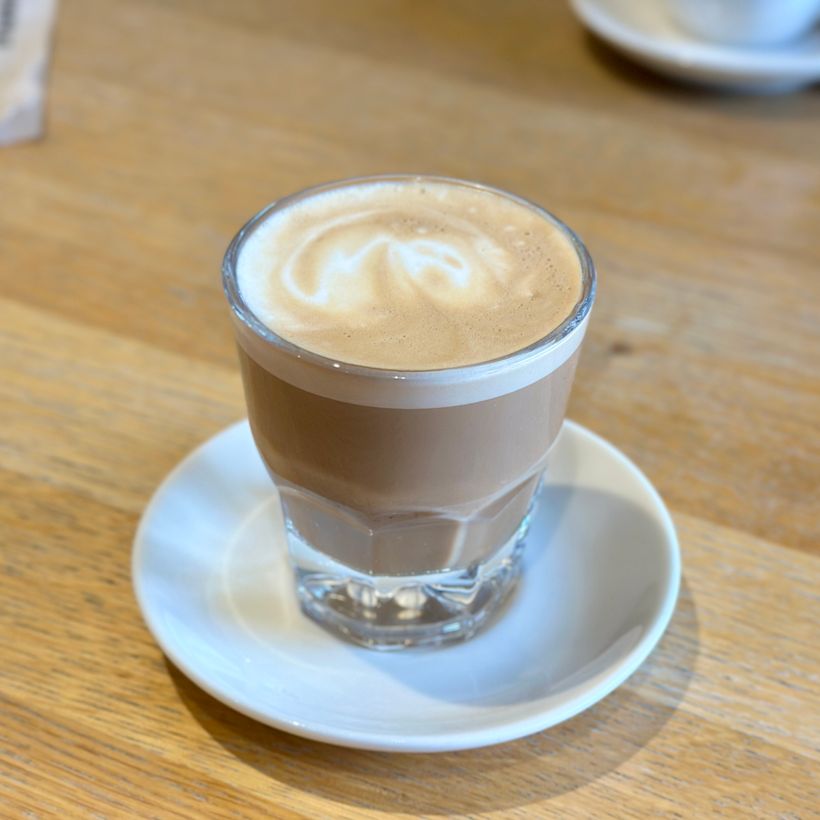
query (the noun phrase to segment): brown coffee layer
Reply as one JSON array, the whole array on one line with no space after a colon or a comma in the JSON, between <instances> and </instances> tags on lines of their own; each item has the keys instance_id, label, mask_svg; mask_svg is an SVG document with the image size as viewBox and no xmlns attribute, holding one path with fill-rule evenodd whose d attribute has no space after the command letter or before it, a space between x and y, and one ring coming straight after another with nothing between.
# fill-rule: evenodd
<instances>
[{"instance_id":1,"label":"brown coffee layer","mask_svg":"<svg viewBox=\"0 0 820 820\"><path fill-rule=\"evenodd\" d=\"M523 389L490 400L461 406L423 409L377 408L341 402L301 390L271 374L240 347L239 351L251 427L260 454L279 485L292 524L315 548L348 565L383 574L399 574L465 566L488 557L515 532L525 512L549 449L562 423L578 353L548 376Z\"/></svg>"}]
</instances>

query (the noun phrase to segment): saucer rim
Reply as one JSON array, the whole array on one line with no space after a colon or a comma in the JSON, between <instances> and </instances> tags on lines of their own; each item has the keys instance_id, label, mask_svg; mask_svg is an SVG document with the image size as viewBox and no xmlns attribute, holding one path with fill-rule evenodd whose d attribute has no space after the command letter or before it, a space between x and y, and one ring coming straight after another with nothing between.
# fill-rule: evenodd
<instances>
[{"instance_id":1,"label":"saucer rim","mask_svg":"<svg viewBox=\"0 0 820 820\"><path fill-rule=\"evenodd\" d=\"M820 78L820 35L810 33L793 43L818 42L814 52L785 51L783 46L746 48L702 41L681 31L681 41L671 43L652 39L650 34L619 14L607 0L570 0L571 7L582 23L595 34L620 50L632 55L640 61L650 60L654 65L676 71L676 75L714 84L729 82L766 86L773 84L803 81L807 83ZM702 72L710 72L717 76L706 78Z\"/></svg>"},{"instance_id":2,"label":"saucer rim","mask_svg":"<svg viewBox=\"0 0 820 820\"><path fill-rule=\"evenodd\" d=\"M505 719L474 729L404 735L332 727L327 724L287 719L235 698L213 683L175 649L172 641L165 641L163 629L147 600L140 570L146 548L145 533L155 508L161 503L166 490L218 438L231 435L239 428L248 426L248 419L242 419L215 433L192 450L170 471L156 489L144 510L134 537L131 563L132 583L137 603L147 628L164 655L190 680L209 695L238 712L263 724L308 739L345 747L364 750L406 753L431 753L467 750L511 741L546 730L583 712L618 688L642 665L664 634L675 610L681 582L681 561L679 539L670 514L658 492L637 465L610 442L582 425L567 419L563 424L571 433L604 450L634 476L652 504L653 512L662 526L665 573L663 599L648 621L650 625L635 646L614 665L597 684L590 686L582 682L553 697L562 697L562 703L540 708L535 700L533 712L521 718ZM448 651L444 648L429 651Z\"/></svg>"}]
</instances>

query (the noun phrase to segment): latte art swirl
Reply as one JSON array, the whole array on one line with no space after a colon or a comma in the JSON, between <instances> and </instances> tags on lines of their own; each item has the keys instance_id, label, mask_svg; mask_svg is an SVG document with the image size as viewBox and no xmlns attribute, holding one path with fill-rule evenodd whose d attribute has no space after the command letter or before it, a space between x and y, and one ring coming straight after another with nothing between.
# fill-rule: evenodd
<instances>
[{"instance_id":1,"label":"latte art swirl","mask_svg":"<svg viewBox=\"0 0 820 820\"><path fill-rule=\"evenodd\" d=\"M314 227L286 256L284 247L280 256L282 295L293 302L290 306L293 320L298 323L301 309L312 309L327 314L327 318L357 312L360 325L367 320L368 312L386 307L386 302L428 300L441 308L470 306L500 298L514 266L514 258L502 247L467 223L449 226L445 237L430 236L428 227L408 228L397 214L391 225L374 232L372 222L375 215L367 213L340 218L332 224Z\"/></svg>"},{"instance_id":2,"label":"latte art swirl","mask_svg":"<svg viewBox=\"0 0 820 820\"><path fill-rule=\"evenodd\" d=\"M422 184L411 179L401 182L369 182L310 196L275 212L248 238L238 261L240 291L253 312L279 335L309 350L345 362L397 369L429 369L457 366L495 358L521 348L546 335L571 312L580 295L580 270L576 253L564 235L533 208L483 189L440 182Z\"/></svg>"}]
</instances>

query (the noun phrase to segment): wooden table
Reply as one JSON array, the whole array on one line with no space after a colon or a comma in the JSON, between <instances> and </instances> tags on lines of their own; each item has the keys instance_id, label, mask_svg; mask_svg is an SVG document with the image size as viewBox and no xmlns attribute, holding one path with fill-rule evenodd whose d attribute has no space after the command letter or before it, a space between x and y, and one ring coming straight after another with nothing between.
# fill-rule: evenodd
<instances>
[{"instance_id":1,"label":"wooden table","mask_svg":"<svg viewBox=\"0 0 820 820\"><path fill-rule=\"evenodd\" d=\"M820 231L820 96L815 91L763 99L712 95L670 85L620 60L586 36L562 2L524 2L176 0L69 0L61 8L49 89L47 135L40 142L0 150L0 452L2 583L0 814L7 816L169 817L270 816L323 818L463 815L496 817L817 816L818 705L818 359ZM246 719L203 693L166 662L141 621L130 587L129 551L140 512L161 478L196 444L244 414L231 334L218 278L220 257L237 226L265 202L316 181L389 170L422 170L484 180L537 199L562 216L584 236L600 268L600 295L571 403L571 416L611 440L644 468L672 508L683 546L684 581L677 611L662 644L626 685L584 714L552 730L514 743L458 754L412 756L350 751L295 738Z\"/></svg>"}]
</instances>

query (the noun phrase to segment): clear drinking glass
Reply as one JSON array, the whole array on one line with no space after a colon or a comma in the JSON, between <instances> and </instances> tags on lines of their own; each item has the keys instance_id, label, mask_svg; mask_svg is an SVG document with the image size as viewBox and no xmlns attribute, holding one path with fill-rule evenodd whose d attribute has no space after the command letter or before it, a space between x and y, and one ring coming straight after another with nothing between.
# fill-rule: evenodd
<instances>
[{"instance_id":1,"label":"clear drinking glass","mask_svg":"<svg viewBox=\"0 0 820 820\"><path fill-rule=\"evenodd\" d=\"M272 214L306 197L371 180L401 180L409 177L400 175L346 180L312 188L274 202L252 218L232 240L223 263L223 284L232 312L251 427L258 450L279 491L299 601L304 612L330 631L363 645L383 649L449 643L471 637L497 610L517 581L523 545L546 456L562 425L580 347L595 294L595 267L582 243L568 227L539 206L495 188L453 179L424 176L433 182L469 186L524 204L565 234L577 253L581 271L581 297L568 317L552 332L526 348L500 358L468 366L426 371L398 371L354 365L328 358L296 346L264 325L247 306L237 284L237 261L247 238Z\"/></svg>"}]
</instances>

